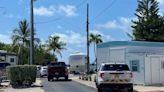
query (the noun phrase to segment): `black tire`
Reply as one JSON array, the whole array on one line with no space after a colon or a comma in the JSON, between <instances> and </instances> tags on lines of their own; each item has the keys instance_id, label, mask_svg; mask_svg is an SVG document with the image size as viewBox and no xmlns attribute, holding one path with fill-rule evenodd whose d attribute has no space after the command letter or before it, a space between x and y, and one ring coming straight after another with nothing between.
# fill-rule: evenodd
<instances>
[{"instance_id":1,"label":"black tire","mask_svg":"<svg viewBox=\"0 0 164 92\"><path fill-rule=\"evenodd\" d=\"M133 92L133 87L132 87L128 89L128 92Z\"/></svg>"},{"instance_id":2,"label":"black tire","mask_svg":"<svg viewBox=\"0 0 164 92\"><path fill-rule=\"evenodd\" d=\"M40 73L40 78L42 78L43 77Z\"/></svg>"},{"instance_id":3,"label":"black tire","mask_svg":"<svg viewBox=\"0 0 164 92\"><path fill-rule=\"evenodd\" d=\"M68 80L68 76L67 77L66 75L65 80Z\"/></svg>"},{"instance_id":4,"label":"black tire","mask_svg":"<svg viewBox=\"0 0 164 92\"><path fill-rule=\"evenodd\" d=\"M48 77L48 81L51 81L52 79L49 75Z\"/></svg>"},{"instance_id":5,"label":"black tire","mask_svg":"<svg viewBox=\"0 0 164 92\"><path fill-rule=\"evenodd\" d=\"M98 88L98 92L102 92L104 91L100 88Z\"/></svg>"}]
</instances>

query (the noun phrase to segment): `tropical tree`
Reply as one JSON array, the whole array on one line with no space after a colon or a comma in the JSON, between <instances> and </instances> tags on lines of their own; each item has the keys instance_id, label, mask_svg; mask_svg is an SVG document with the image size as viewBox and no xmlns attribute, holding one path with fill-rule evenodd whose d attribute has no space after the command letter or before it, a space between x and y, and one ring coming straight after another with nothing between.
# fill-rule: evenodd
<instances>
[{"instance_id":1,"label":"tropical tree","mask_svg":"<svg viewBox=\"0 0 164 92\"><path fill-rule=\"evenodd\" d=\"M55 35L56 36L51 36L48 41L48 51L54 50L53 51L54 56L55 58L57 53L58 54L62 57L62 55L61 51L66 50L65 45L66 47L66 43L62 41L61 41L59 36Z\"/></svg>"},{"instance_id":2,"label":"tropical tree","mask_svg":"<svg viewBox=\"0 0 164 92\"><path fill-rule=\"evenodd\" d=\"M18 60L19 64L22 64L22 59L23 59L22 55L26 53L23 53L24 49L29 47L30 39L29 41L30 35L30 30L29 25L27 21L28 20L23 20L19 22L19 27L13 30L12 41L13 39L13 50L16 48L18 48L17 54L18 56ZM28 58L28 54L27 55L23 58ZM28 53L28 51L26 52Z\"/></svg>"},{"instance_id":3,"label":"tropical tree","mask_svg":"<svg viewBox=\"0 0 164 92\"><path fill-rule=\"evenodd\" d=\"M39 44L36 48L35 46L35 55L34 60L35 58L34 63L34 64L39 65L47 65L47 63L55 59L53 55L51 53L47 52L45 46L43 44Z\"/></svg>"},{"instance_id":4,"label":"tropical tree","mask_svg":"<svg viewBox=\"0 0 164 92\"><path fill-rule=\"evenodd\" d=\"M159 15L159 9L157 0L138 0L138 9L137 7L136 12L135 14L138 19L139 20L133 21L133 27L132 25L133 30L133 34L135 38L135 40L140 41L164 41L164 18Z\"/></svg>"},{"instance_id":5,"label":"tropical tree","mask_svg":"<svg viewBox=\"0 0 164 92\"><path fill-rule=\"evenodd\" d=\"M96 66L97 66L97 61L96 48L97 44L104 42L102 41L102 37L101 34L98 34L90 33L89 38L89 42L90 44L93 43L94 49L95 58ZM95 68L97 69L97 67Z\"/></svg>"},{"instance_id":6,"label":"tropical tree","mask_svg":"<svg viewBox=\"0 0 164 92\"><path fill-rule=\"evenodd\" d=\"M11 44L7 44L0 42L0 50L4 50L8 52L12 51L11 50Z\"/></svg>"}]
</instances>

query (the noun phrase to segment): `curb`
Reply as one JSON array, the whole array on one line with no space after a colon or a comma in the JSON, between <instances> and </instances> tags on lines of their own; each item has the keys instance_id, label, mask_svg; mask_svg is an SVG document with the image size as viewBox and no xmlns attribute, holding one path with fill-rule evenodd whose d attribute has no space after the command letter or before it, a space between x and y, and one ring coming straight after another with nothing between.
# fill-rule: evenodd
<instances>
[{"instance_id":1,"label":"curb","mask_svg":"<svg viewBox=\"0 0 164 92\"><path fill-rule=\"evenodd\" d=\"M79 81L83 81L84 80L77 81L80 79L75 80L77 79L72 79L72 81L79 83L85 86L91 87L92 88L97 89L95 85L95 87L88 85L85 84Z\"/></svg>"}]
</instances>

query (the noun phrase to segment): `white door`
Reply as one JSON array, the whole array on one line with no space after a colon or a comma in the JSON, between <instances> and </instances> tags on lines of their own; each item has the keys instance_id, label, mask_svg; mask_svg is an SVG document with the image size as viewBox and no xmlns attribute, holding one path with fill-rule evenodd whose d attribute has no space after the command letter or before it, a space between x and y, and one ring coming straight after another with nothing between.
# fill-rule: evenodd
<instances>
[{"instance_id":1,"label":"white door","mask_svg":"<svg viewBox=\"0 0 164 92\"><path fill-rule=\"evenodd\" d=\"M151 80L152 84L156 84L160 83L160 57L150 57L151 61Z\"/></svg>"}]
</instances>

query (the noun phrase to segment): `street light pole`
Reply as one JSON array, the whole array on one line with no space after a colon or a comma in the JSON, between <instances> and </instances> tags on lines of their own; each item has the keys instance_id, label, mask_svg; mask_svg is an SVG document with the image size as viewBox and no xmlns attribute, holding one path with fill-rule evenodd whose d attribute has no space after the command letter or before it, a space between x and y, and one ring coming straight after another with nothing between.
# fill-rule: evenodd
<instances>
[{"instance_id":1,"label":"street light pole","mask_svg":"<svg viewBox=\"0 0 164 92\"><path fill-rule=\"evenodd\" d=\"M86 25L87 39L87 74L89 74L90 67L89 56L89 4L87 4L87 18Z\"/></svg>"},{"instance_id":2,"label":"street light pole","mask_svg":"<svg viewBox=\"0 0 164 92\"><path fill-rule=\"evenodd\" d=\"M30 45L30 63L32 66L34 59L34 21L33 8L33 1L35 0L31 0L30 3L30 20L31 24L30 22L31 26L31 32Z\"/></svg>"}]
</instances>

